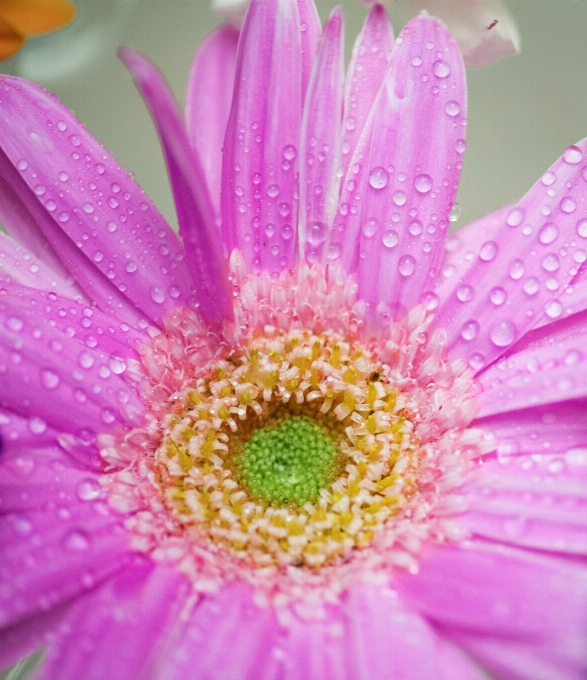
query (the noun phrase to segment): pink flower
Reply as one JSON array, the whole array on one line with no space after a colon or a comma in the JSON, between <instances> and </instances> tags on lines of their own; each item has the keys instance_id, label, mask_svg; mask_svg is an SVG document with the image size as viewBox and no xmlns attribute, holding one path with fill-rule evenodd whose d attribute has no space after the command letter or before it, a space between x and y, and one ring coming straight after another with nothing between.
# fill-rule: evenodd
<instances>
[{"instance_id":1,"label":"pink flower","mask_svg":"<svg viewBox=\"0 0 587 680\"><path fill-rule=\"evenodd\" d=\"M488 677L579 680L587 671L587 589L585 511L587 484L586 335L587 141L571 146L518 204L501 209L449 237L449 221L465 147L466 99L463 63L456 43L438 20L424 15L411 21L396 42L382 7L371 10L343 82L342 13L335 9L322 34L312 0L252 0L240 38L232 28L219 28L199 49L190 75L185 126L160 74L145 58L127 49L121 52L158 124L177 208L182 244L133 180L58 101L33 84L5 75L0 81L0 215L9 235L0 232L0 551L0 667L41 646L47 651L38 677L55 680L357 678L481 680Z\"/></svg>"}]
</instances>

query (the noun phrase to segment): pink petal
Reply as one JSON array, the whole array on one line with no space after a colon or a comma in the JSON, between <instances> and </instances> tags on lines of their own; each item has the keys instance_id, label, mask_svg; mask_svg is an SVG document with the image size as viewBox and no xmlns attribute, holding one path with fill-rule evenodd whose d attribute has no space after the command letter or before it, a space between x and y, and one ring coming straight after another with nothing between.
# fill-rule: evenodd
<instances>
[{"instance_id":1,"label":"pink petal","mask_svg":"<svg viewBox=\"0 0 587 680\"><path fill-rule=\"evenodd\" d=\"M191 150L178 108L161 73L141 54L127 48L120 48L119 56L131 73L151 112L158 129L167 162L168 171L174 195L180 230L187 258L187 262L195 287L195 303L199 312L209 324L216 325L232 318L232 308L228 283L228 274L219 232L215 223L214 212L199 159L195 150Z\"/></svg>"},{"instance_id":2,"label":"pink petal","mask_svg":"<svg viewBox=\"0 0 587 680\"><path fill-rule=\"evenodd\" d=\"M308 262L313 263L321 260L328 229L334 218L340 183L337 173L340 163L340 136L343 96L344 73L343 66L343 16L341 8L336 8L325 26L304 107L300 155L300 253Z\"/></svg>"},{"instance_id":3,"label":"pink petal","mask_svg":"<svg viewBox=\"0 0 587 680\"><path fill-rule=\"evenodd\" d=\"M17 241L0 231L0 281L7 283L15 283L30 287L46 290L52 290L59 294L72 298L81 297L87 300L81 291L75 284L71 278L65 278L29 251Z\"/></svg>"},{"instance_id":4,"label":"pink petal","mask_svg":"<svg viewBox=\"0 0 587 680\"><path fill-rule=\"evenodd\" d=\"M168 639L165 648L161 650L154 677L169 680L276 680L283 678L279 671L283 656L279 654L279 639L281 631L272 608L259 608L254 604L252 589L242 584L227 584L217 593L205 597L194 607L184 626L176 629L174 637Z\"/></svg>"},{"instance_id":5,"label":"pink petal","mask_svg":"<svg viewBox=\"0 0 587 680\"><path fill-rule=\"evenodd\" d=\"M114 311L132 324L145 315L158 323L166 309L190 297L191 280L185 264L181 245L169 227L140 188L61 103L34 84L11 76L3 76L0 91L0 104L3 113L0 128L0 145L6 155L0 163L0 173L30 213L55 251L74 275L78 283L102 309Z\"/></svg>"},{"instance_id":6,"label":"pink petal","mask_svg":"<svg viewBox=\"0 0 587 680\"><path fill-rule=\"evenodd\" d=\"M17 195L11 188L7 180L0 175L0 221L7 232L23 246L54 271L63 279L70 278L70 274L59 257L55 252L26 206L26 202L21 201ZM8 164L5 158L3 164ZM41 191L42 184L37 190Z\"/></svg>"},{"instance_id":7,"label":"pink petal","mask_svg":"<svg viewBox=\"0 0 587 680\"><path fill-rule=\"evenodd\" d=\"M563 155L507 216L495 234L492 246L473 261L450 297L442 306L435 322L448 332L450 357L467 357L476 369L490 363L544 318L550 321L562 317L563 307L559 298L579 269L573 255L580 249L581 232L587 233L581 217L584 203L587 198L587 172L584 168L583 155L587 147L587 139L576 146L569 147Z\"/></svg>"},{"instance_id":8,"label":"pink petal","mask_svg":"<svg viewBox=\"0 0 587 680\"><path fill-rule=\"evenodd\" d=\"M522 547L548 552L587 556L587 448L576 450L567 457L544 450L544 442L536 442L534 451L531 455L501 456L500 460L487 460L471 476L461 492L466 496L468 508L461 520L473 535ZM587 438L582 443L587 445Z\"/></svg>"},{"instance_id":9,"label":"pink petal","mask_svg":"<svg viewBox=\"0 0 587 680\"><path fill-rule=\"evenodd\" d=\"M582 564L482 541L471 541L463 546L433 548L421 563L417 575L404 574L394 584L403 598L458 644L460 632L482 640L523 640L533 654L550 662L561 659L576 671L587 669L587 574ZM498 666L498 659L493 657L493 666ZM581 677L576 675L552 677Z\"/></svg>"},{"instance_id":10,"label":"pink petal","mask_svg":"<svg viewBox=\"0 0 587 680\"><path fill-rule=\"evenodd\" d=\"M482 247L484 258L491 255L496 235L508 214L514 206L509 205L500 208L462 227L451 233L446 243L439 276L434 291L433 305L434 309L451 295L463 276L479 256Z\"/></svg>"},{"instance_id":11,"label":"pink petal","mask_svg":"<svg viewBox=\"0 0 587 680\"><path fill-rule=\"evenodd\" d=\"M342 190L339 209L330 245L336 252L342 248L342 258L347 271L358 273L359 294L369 305L368 314L372 324L377 318L398 318L430 293L442 255L461 165L461 155L465 149L463 121L466 117L466 92L462 60L455 42L443 26L433 18L421 15L408 24L392 55L384 85L363 131Z\"/></svg>"},{"instance_id":12,"label":"pink petal","mask_svg":"<svg viewBox=\"0 0 587 680\"><path fill-rule=\"evenodd\" d=\"M112 356L99 350L97 340L88 344L87 339L100 325L99 318L94 328L86 330L84 320L89 319L88 327L92 325L92 310L76 302L58 298L52 293L40 295L40 299L35 300L34 292L29 298L29 304L25 307L18 294L7 293L0 298L0 369L2 376L0 383L0 406L11 410L24 417L34 416L60 431L74 434L107 431L118 425L133 425L144 406L125 382L122 375L126 371L125 359L132 353L127 350ZM85 345L56 324L52 317L59 316L61 311L65 311L69 327L79 332L83 338L87 332ZM47 295L50 296L44 305L38 304ZM89 310L90 315L84 315L84 309Z\"/></svg>"},{"instance_id":13,"label":"pink petal","mask_svg":"<svg viewBox=\"0 0 587 680\"><path fill-rule=\"evenodd\" d=\"M302 105L305 100L312 72L312 67L317 51L322 32L320 20L314 0L297 0L300 21L302 60L301 70L302 76Z\"/></svg>"},{"instance_id":14,"label":"pink petal","mask_svg":"<svg viewBox=\"0 0 587 680\"><path fill-rule=\"evenodd\" d=\"M581 263L577 272L568 285L561 294L559 300L562 306L562 310L561 319L587 309L587 260L583 259L587 257L587 242L582 242L582 247L578 248L574 252L573 257L577 263ZM545 316L536 323L536 329L551 322L548 316Z\"/></svg>"},{"instance_id":15,"label":"pink petal","mask_svg":"<svg viewBox=\"0 0 587 680\"><path fill-rule=\"evenodd\" d=\"M39 612L45 611L89 589L106 577L116 572L128 559L130 551L127 538L120 525L120 516L111 511L103 501L83 503L75 498L76 486L72 486L62 503L53 503L52 510L9 512L0 516L0 626L7 626ZM53 476L59 477L59 468L53 468Z\"/></svg>"},{"instance_id":16,"label":"pink petal","mask_svg":"<svg viewBox=\"0 0 587 680\"><path fill-rule=\"evenodd\" d=\"M222 164L222 149L232 101L239 32L229 26L221 26L210 34L197 49L190 70L187 87L185 113L187 132L190 142L201 162L216 217L220 220L220 195Z\"/></svg>"},{"instance_id":17,"label":"pink petal","mask_svg":"<svg viewBox=\"0 0 587 680\"><path fill-rule=\"evenodd\" d=\"M301 114L301 42L298 9L296 0L253 0L249 8L239 44L233 103L226 134L222 184L222 209L224 238L229 252L235 247L242 251L248 266L257 271L264 269L274 273L292 265L296 256L296 227L297 223L296 176Z\"/></svg>"},{"instance_id":18,"label":"pink petal","mask_svg":"<svg viewBox=\"0 0 587 680\"><path fill-rule=\"evenodd\" d=\"M155 565L147 560L141 560L115 575L94 591L79 599L69 618L69 625L50 650L43 664L38 680L105 680L130 680L160 677L152 674L158 654L168 632L178 625L190 596L187 582L175 569L162 565Z\"/></svg>"},{"instance_id":19,"label":"pink petal","mask_svg":"<svg viewBox=\"0 0 587 680\"><path fill-rule=\"evenodd\" d=\"M344 120L342 128L342 169L345 176L362 130L375 99L383 82L388 63L394 46L393 30L387 14L381 5L376 4L369 13L355 43L346 79L344 113Z\"/></svg>"},{"instance_id":20,"label":"pink petal","mask_svg":"<svg viewBox=\"0 0 587 680\"><path fill-rule=\"evenodd\" d=\"M587 312L581 312L562 321L531 333L509 353L479 375L478 379L484 390L478 397L479 417L539 405L579 398L587 396L587 358L585 352L587 345Z\"/></svg>"}]
</instances>

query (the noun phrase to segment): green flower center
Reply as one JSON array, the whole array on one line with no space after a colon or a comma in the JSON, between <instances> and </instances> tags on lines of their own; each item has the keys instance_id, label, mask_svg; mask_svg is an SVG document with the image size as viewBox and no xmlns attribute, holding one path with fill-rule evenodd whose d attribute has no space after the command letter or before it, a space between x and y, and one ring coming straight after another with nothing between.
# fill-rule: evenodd
<instances>
[{"instance_id":1,"label":"green flower center","mask_svg":"<svg viewBox=\"0 0 587 680\"><path fill-rule=\"evenodd\" d=\"M260 429L255 430L244 444L240 453L235 458L234 464L243 484L252 496L273 504L284 505L293 503L301 507L308 502L315 502L321 489L325 489L336 477L336 463L340 456L336 440L323 426L304 417L297 416L277 418Z\"/></svg>"}]
</instances>

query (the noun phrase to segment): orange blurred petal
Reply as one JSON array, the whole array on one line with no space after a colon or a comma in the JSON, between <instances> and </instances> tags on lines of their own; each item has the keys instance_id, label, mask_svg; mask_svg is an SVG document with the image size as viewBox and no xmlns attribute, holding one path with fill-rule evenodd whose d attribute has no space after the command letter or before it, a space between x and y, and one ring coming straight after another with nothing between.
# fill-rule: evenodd
<instances>
[{"instance_id":1,"label":"orange blurred petal","mask_svg":"<svg viewBox=\"0 0 587 680\"><path fill-rule=\"evenodd\" d=\"M76 13L75 5L67 0L0 0L0 18L12 26L17 31L27 36L47 32L62 27L71 21Z\"/></svg>"},{"instance_id":2,"label":"orange blurred petal","mask_svg":"<svg viewBox=\"0 0 587 680\"><path fill-rule=\"evenodd\" d=\"M15 29L0 16L0 59L7 59L17 52L23 45L25 41L25 36L16 31Z\"/></svg>"}]
</instances>

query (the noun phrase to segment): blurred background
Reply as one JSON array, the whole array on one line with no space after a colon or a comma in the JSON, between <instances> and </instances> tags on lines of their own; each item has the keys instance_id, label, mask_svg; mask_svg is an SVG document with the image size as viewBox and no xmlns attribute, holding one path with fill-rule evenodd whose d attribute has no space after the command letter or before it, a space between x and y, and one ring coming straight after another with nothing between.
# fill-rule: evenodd
<instances>
[{"instance_id":1,"label":"blurred background","mask_svg":"<svg viewBox=\"0 0 587 680\"><path fill-rule=\"evenodd\" d=\"M587 2L580 0L509 0L508 5L517 22L522 38L522 55L505 58L487 67L468 70L469 96L468 148L465 154L461 185L457 199L463 211L457 227L494 208L521 197L566 147L587 135ZM144 52L165 74L178 100L182 103L192 53L203 37L222 20L210 10L208 0L77 0L78 16L70 26L53 34L29 40L22 51L8 61L0 62L0 71L16 74L37 81L58 96L137 179L172 224L177 221L156 134L147 112L128 75L116 56L118 45L130 45ZM357 0L316 0L323 20L336 4L343 4L347 22L347 56L367 11ZM408 18L406 5L400 0L387 3L396 34ZM434 0L430 0L430 12L434 10Z\"/></svg>"},{"instance_id":2,"label":"blurred background","mask_svg":"<svg viewBox=\"0 0 587 680\"><path fill-rule=\"evenodd\" d=\"M506 58L490 66L468 71L469 95L468 149L465 154L462 180L457 199L463 211L457 227L501 205L520 198L567 146L587 135L587 3L583 0L509 0L508 6L517 21L522 39L522 55ZM205 34L222 20L210 11L208 0L77 0L78 14L72 25L53 34L29 40L22 51L8 61L0 62L0 72L13 73L36 81L55 94L76 113L94 135L131 171L173 226L177 222L158 140L149 116L128 75L116 56L118 45L130 45L144 52L165 74L178 100L182 103L192 53ZM347 57L367 11L357 0L316 0L323 20L335 4L343 4L347 21ZM409 16L402 0L392 1L389 9L397 34ZM0 680L26 677L34 659L2 675ZM430 0L430 12L434 12L434 0Z\"/></svg>"}]
</instances>

